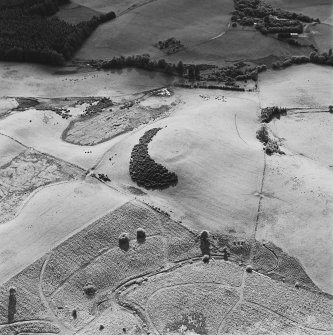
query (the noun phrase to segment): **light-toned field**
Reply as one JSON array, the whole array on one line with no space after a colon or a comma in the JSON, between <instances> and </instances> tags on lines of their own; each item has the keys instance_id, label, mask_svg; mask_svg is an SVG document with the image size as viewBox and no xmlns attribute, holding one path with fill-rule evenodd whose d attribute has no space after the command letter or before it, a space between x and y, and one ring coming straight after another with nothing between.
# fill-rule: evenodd
<instances>
[{"instance_id":1,"label":"light-toned field","mask_svg":"<svg viewBox=\"0 0 333 335\"><path fill-rule=\"evenodd\" d=\"M279 71L268 71L260 75L259 82L261 107L275 106L291 108L294 107L318 107L328 110L328 106L332 104L333 84L333 69L328 66L321 66L310 64L299 66L295 66Z\"/></svg>"},{"instance_id":2,"label":"light-toned field","mask_svg":"<svg viewBox=\"0 0 333 335\"><path fill-rule=\"evenodd\" d=\"M83 177L83 171L75 166L56 160L52 157L40 153L32 149L27 149L0 168L0 178L1 182L0 187L0 224L8 221L16 215L18 209L24 200L35 190L41 187L54 183L79 179Z\"/></svg>"},{"instance_id":3,"label":"light-toned field","mask_svg":"<svg viewBox=\"0 0 333 335\"><path fill-rule=\"evenodd\" d=\"M149 145L149 153L154 160L162 164L179 176L179 182L177 186L163 191L156 191L150 192L147 201L152 201L171 212L176 214L180 220L186 221L190 226L199 229L204 227L217 231L232 231L237 234L250 235L254 228L254 224L257 213L258 199L255 194L260 188L264 160L261 146L255 138L257 123L258 102L256 94L223 93L226 99L226 103L222 100L220 91L209 92L202 90L181 90L177 92L182 100L171 117L157 122L154 126L163 128ZM96 169L96 172L105 173L113 180L115 186L130 185L135 186L128 175L128 166L132 148L148 127L146 127L120 142L109 151ZM203 97L207 95L211 96L208 100ZM246 102L246 110L242 107Z\"/></svg>"},{"instance_id":4,"label":"light-toned field","mask_svg":"<svg viewBox=\"0 0 333 335\"><path fill-rule=\"evenodd\" d=\"M127 69L119 71L93 71L59 75L55 74L60 68L31 64L1 63L0 70L0 88L1 96L18 97L76 97L99 96L125 97L131 94L152 89L170 84L173 78L155 72L146 72L133 69ZM71 71L76 72L77 68L74 67Z\"/></svg>"},{"instance_id":5,"label":"light-toned field","mask_svg":"<svg viewBox=\"0 0 333 335\"><path fill-rule=\"evenodd\" d=\"M45 111L32 109L24 112L12 114L0 122L0 133L7 135L20 142L41 152L50 154L56 157L77 165L85 169L89 169L94 166L104 153L111 145L108 141L94 147L88 146L80 146L65 142L61 138L63 131L68 127L70 120L64 119L59 115L52 111L47 110ZM120 139L115 137L114 142Z\"/></svg>"},{"instance_id":6,"label":"light-toned field","mask_svg":"<svg viewBox=\"0 0 333 335\"><path fill-rule=\"evenodd\" d=\"M294 113L275 121L270 126L276 136L283 139L283 147L287 149L287 155L279 157L273 156L267 158L267 164L264 191L271 195L263 198L263 213L259 218L258 238L272 241L299 259L314 282L325 291L332 293L333 289L333 255L332 250L328 246L332 244L333 236L332 220L333 210L333 181L332 172L333 152L332 141L329 140L333 131L332 115L328 113L308 113Z\"/></svg>"},{"instance_id":7,"label":"light-toned field","mask_svg":"<svg viewBox=\"0 0 333 335\"><path fill-rule=\"evenodd\" d=\"M78 231L95 219L116 208L128 200L128 197L123 196L100 183L75 181L68 183L61 183L37 189L23 204L17 211L17 215L13 220L1 225L0 226L1 241L0 252L1 258L0 267L1 271L0 280L2 282L21 270L47 252L69 236Z\"/></svg>"},{"instance_id":8,"label":"light-toned field","mask_svg":"<svg viewBox=\"0 0 333 335\"><path fill-rule=\"evenodd\" d=\"M27 148L8 137L3 135L0 135L0 167L1 167L9 162L15 157L25 150Z\"/></svg>"}]
</instances>

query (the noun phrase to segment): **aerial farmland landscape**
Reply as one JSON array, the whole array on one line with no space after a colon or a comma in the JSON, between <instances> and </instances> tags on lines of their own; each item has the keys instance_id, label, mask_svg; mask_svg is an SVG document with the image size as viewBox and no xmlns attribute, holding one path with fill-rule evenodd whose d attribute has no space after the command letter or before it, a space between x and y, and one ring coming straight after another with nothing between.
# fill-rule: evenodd
<instances>
[{"instance_id":1,"label":"aerial farmland landscape","mask_svg":"<svg viewBox=\"0 0 333 335\"><path fill-rule=\"evenodd\" d=\"M333 1L326 0L0 0L0 335L225 335L333 335Z\"/></svg>"}]
</instances>

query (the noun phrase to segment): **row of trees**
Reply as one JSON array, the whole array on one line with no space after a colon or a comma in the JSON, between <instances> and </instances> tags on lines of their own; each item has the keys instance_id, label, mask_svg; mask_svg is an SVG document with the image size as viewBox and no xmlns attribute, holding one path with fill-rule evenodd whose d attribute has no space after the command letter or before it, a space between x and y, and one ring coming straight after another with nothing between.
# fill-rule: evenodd
<instances>
[{"instance_id":1,"label":"row of trees","mask_svg":"<svg viewBox=\"0 0 333 335\"><path fill-rule=\"evenodd\" d=\"M63 65L65 61L70 59L85 40L96 28L99 24L115 18L115 14L112 12L99 16L94 16L91 20L82 22L76 25L71 24L54 17L50 18L46 17L58 10L58 6L69 0L15 0L11 3L6 1L1 2L0 13L0 60L11 61L34 62L56 65Z\"/></svg>"},{"instance_id":2,"label":"row of trees","mask_svg":"<svg viewBox=\"0 0 333 335\"><path fill-rule=\"evenodd\" d=\"M270 16L270 15L279 17L280 18L290 20L298 20L304 22L311 22L315 20L308 16L298 13L291 12L277 8L275 8L269 4L260 0L234 0L235 13L234 11L233 15L239 18L250 17L259 19L263 19Z\"/></svg>"},{"instance_id":3,"label":"row of trees","mask_svg":"<svg viewBox=\"0 0 333 335\"><path fill-rule=\"evenodd\" d=\"M92 61L91 64L97 68L108 69L121 69L129 67L133 67L153 71L158 71L163 72L170 75L175 75L184 76L187 71L182 61L180 61L176 64L166 62L164 58L157 61L151 59L149 54L144 54L142 55L113 57L111 60L104 60Z\"/></svg>"},{"instance_id":4,"label":"row of trees","mask_svg":"<svg viewBox=\"0 0 333 335\"><path fill-rule=\"evenodd\" d=\"M234 22L238 21L241 25L248 26L252 26L256 23L256 29L265 34L288 33L303 33L303 26L302 22L311 22L315 21L320 22L319 19L314 19L302 14L294 13L273 7L265 2L258 0L234 0L235 11L233 13L231 20Z\"/></svg>"},{"instance_id":5,"label":"row of trees","mask_svg":"<svg viewBox=\"0 0 333 335\"><path fill-rule=\"evenodd\" d=\"M302 56L295 56L289 57L281 61L274 62L271 67L276 70L288 67L294 64L299 64L312 63L322 65L326 65L333 66L333 58L332 49L330 49L328 53L326 52L322 53L312 52L309 57L304 55Z\"/></svg>"}]
</instances>

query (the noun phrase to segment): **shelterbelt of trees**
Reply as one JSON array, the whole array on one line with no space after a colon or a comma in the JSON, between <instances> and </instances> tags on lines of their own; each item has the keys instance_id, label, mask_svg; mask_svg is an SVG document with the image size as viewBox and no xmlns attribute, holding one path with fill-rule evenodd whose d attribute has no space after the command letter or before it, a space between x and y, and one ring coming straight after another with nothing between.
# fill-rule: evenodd
<instances>
[{"instance_id":1,"label":"shelterbelt of trees","mask_svg":"<svg viewBox=\"0 0 333 335\"><path fill-rule=\"evenodd\" d=\"M259 0L234 0L235 11L233 13L231 20L245 26L252 26L256 23L256 29L265 34L288 33L303 33L303 26L302 22L308 23L313 22L320 22L319 18L315 19L302 14L291 12L277 8L275 8L263 1Z\"/></svg>"},{"instance_id":2,"label":"shelterbelt of trees","mask_svg":"<svg viewBox=\"0 0 333 335\"><path fill-rule=\"evenodd\" d=\"M0 60L10 61L34 62L55 65L62 65L73 56L76 51L99 24L115 18L115 13L112 12L98 16L94 16L91 20L82 22L75 25L65 22L55 17L48 17L54 14L59 10L59 6L69 2L69 0L0 0Z\"/></svg>"}]
</instances>

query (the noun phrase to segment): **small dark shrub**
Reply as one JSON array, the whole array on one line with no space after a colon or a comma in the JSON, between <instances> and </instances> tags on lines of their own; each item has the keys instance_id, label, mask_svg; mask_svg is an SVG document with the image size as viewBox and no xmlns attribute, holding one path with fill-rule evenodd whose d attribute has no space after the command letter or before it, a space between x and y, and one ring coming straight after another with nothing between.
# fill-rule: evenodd
<instances>
[{"instance_id":1,"label":"small dark shrub","mask_svg":"<svg viewBox=\"0 0 333 335\"><path fill-rule=\"evenodd\" d=\"M99 329L101 332L104 328L104 326L102 325L101 326L100 324Z\"/></svg>"},{"instance_id":2,"label":"small dark shrub","mask_svg":"<svg viewBox=\"0 0 333 335\"><path fill-rule=\"evenodd\" d=\"M267 130L266 126L262 125L259 130L258 130L256 134L256 138L262 143L265 145L268 143L269 139L269 134Z\"/></svg>"},{"instance_id":3,"label":"small dark shrub","mask_svg":"<svg viewBox=\"0 0 333 335\"><path fill-rule=\"evenodd\" d=\"M208 264L210 260L210 256L208 255L204 255L202 258L203 262L207 264L207 262Z\"/></svg>"},{"instance_id":4,"label":"small dark shrub","mask_svg":"<svg viewBox=\"0 0 333 335\"><path fill-rule=\"evenodd\" d=\"M137 239L140 243L141 242L145 241L146 237L146 233L144 229L142 228L138 228L137 231Z\"/></svg>"},{"instance_id":5,"label":"small dark shrub","mask_svg":"<svg viewBox=\"0 0 333 335\"><path fill-rule=\"evenodd\" d=\"M200 234L200 238L204 240L207 240L209 237L209 232L207 230L203 230Z\"/></svg>"},{"instance_id":6,"label":"small dark shrub","mask_svg":"<svg viewBox=\"0 0 333 335\"><path fill-rule=\"evenodd\" d=\"M251 265L247 265L246 268L246 272L251 273L252 273L253 269Z\"/></svg>"},{"instance_id":7,"label":"small dark shrub","mask_svg":"<svg viewBox=\"0 0 333 335\"><path fill-rule=\"evenodd\" d=\"M91 284L88 284L84 286L83 289L85 294L89 296L91 296L95 295L96 291L96 287L95 286Z\"/></svg>"},{"instance_id":8,"label":"small dark shrub","mask_svg":"<svg viewBox=\"0 0 333 335\"><path fill-rule=\"evenodd\" d=\"M129 235L127 233L124 233L120 234L120 235L118 239L119 243L119 247L124 250L128 250L129 246Z\"/></svg>"},{"instance_id":9,"label":"small dark shrub","mask_svg":"<svg viewBox=\"0 0 333 335\"><path fill-rule=\"evenodd\" d=\"M77 319L77 311L75 308L72 312L72 316L74 320Z\"/></svg>"}]
</instances>

